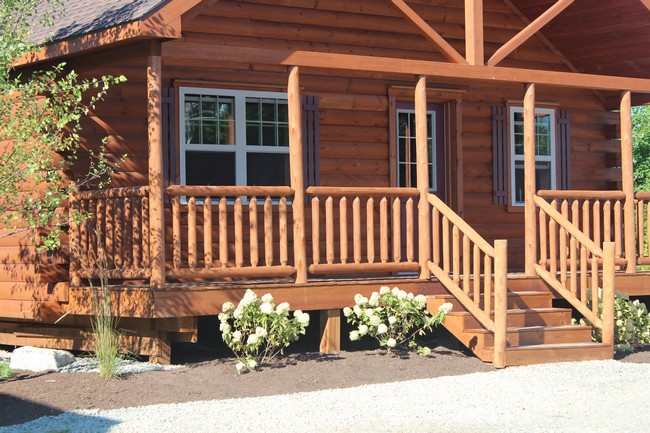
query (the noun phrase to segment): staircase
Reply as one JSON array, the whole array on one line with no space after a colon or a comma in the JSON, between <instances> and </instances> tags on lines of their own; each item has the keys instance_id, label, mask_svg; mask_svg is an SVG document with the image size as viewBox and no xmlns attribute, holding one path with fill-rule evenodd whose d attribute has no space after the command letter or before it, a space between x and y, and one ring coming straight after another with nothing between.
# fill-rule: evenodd
<instances>
[{"instance_id":1,"label":"staircase","mask_svg":"<svg viewBox=\"0 0 650 433\"><path fill-rule=\"evenodd\" d=\"M548 290L540 290L540 280L530 280L527 284L520 280L509 281L507 301L507 341L505 360L507 366L569 361L611 359L613 354L612 346L591 342L591 327L571 325L571 308L556 308L552 306L553 295ZM444 325L452 334L482 360L486 362L493 362L494 334L482 326L480 322L470 313L463 306L452 294L429 296L428 301L428 309L433 315L444 302L451 302L454 308L446 317Z\"/></svg>"}]
</instances>

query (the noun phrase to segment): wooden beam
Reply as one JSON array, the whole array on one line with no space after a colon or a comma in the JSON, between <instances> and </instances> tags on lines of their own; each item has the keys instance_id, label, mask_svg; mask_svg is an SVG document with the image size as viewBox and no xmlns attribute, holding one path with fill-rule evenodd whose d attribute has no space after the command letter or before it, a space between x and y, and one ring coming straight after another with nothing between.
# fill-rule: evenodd
<instances>
[{"instance_id":1,"label":"wooden beam","mask_svg":"<svg viewBox=\"0 0 650 433\"><path fill-rule=\"evenodd\" d=\"M320 322L321 338L319 350L322 353L340 352L341 322L341 309L330 309L328 310L321 310L320 315Z\"/></svg>"},{"instance_id":2,"label":"wooden beam","mask_svg":"<svg viewBox=\"0 0 650 433\"><path fill-rule=\"evenodd\" d=\"M149 171L149 177L150 195L149 199L150 225L150 241L151 271L150 286L154 289L164 288L165 282L165 248L164 231L165 227L164 218L163 167L162 124L162 107L161 48L159 42L153 41L151 45L151 51L148 57L147 76L148 123Z\"/></svg>"},{"instance_id":3,"label":"wooden beam","mask_svg":"<svg viewBox=\"0 0 650 433\"><path fill-rule=\"evenodd\" d=\"M525 222L525 274L528 276L535 276L536 248L536 208L534 200L534 196L536 191L535 178L535 84L527 84L524 100L524 208L525 214L524 218Z\"/></svg>"},{"instance_id":4,"label":"wooden beam","mask_svg":"<svg viewBox=\"0 0 650 433\"><path fill-rule=\"evenodd\" d=\"M469 64L474 65L484 65L484 36L483 13L483 0L465 0L465 18L466 52L466 59Z\"/></svg>"},{"instance_id":5,"label":"wooden beam","mask_svg":"<svg viewBox=\"0 0 650 433\"><path fill-rule=\"evenodd\" d=\"M536 33L570 5L572 4L574 0L558 0L555 4L537 18L523 29L516 35L497 50L487 62L487 66L494 66L506 57Z\"/></svg>"},{"instance_id":6,"label":"wooden beam","mask_svg":"<svg viewBox=\"0 0 650 433\"><path fill-rule=\"evenodd\" d=\"M634 273L636 269L635 215L634 196L634 182L632 129L631 106L631 92L626 91L622 93L620 104L621 142L621 159L622 181L622 189L625 195L624 208L624 243L625 257L627 261L626 273Z\"/></svg>"},{"instance_id":7,"label":"wooden beam","mask_svg":"<svg viewBox=\"0 0 650 433\"><path fill-rule=\"evenodd\" d=\"M197 43L185 43L178 41L168 41L163 46L163 54L168 61L187 61L200 60L242 62L242 63L296 66L322 69L347 70L393 74L420 75L467 80L480 80L493 82L518 83L532 83L562 87L620 91L624 89L641 93L650 93L650 79L618 77L588 74L500 67L476 66L464 64L367 56L304 51L272 50L260 48L228 47Z\"/></svg>"},{"instance_id":8,"label":"wooden beam","mask_svg":"<svg viewBox=\"0 0 650 433\"><path fill-rule=\"evenodd\" d=\"M429 260L431 247L430 230L430 206L428 201L429 187L429 144L428 136L426 80L426 76L420 76L417 80L414 99L415 103L416 139L416 164L417 186L420 195L418 205L418 260L420 264L420 279L430 279L430 273L427 264Z\"/></svg>"},{"instance_id":9,"label":"wooden beam","mask_svg":"<svg viewBox=\"0 0 650 433\"><path fill-rule=\"evenodd\" d=\"M287 91L288 95L289 146L290 172L291 187L294 192L292 204L293 228L294 266L296 270L296 284L307 282L307 265L305 232L304 201L305 190L304 185L302 139L302 123L301 119L302 105L299 77L299 68L295 66L290 68Z\"/></svg>"},{"instance_id":10,"label":"wooden beam","mask_svg":"<svg viewBox=\"0 0 650 433\"><path fill-rule=\"evenodd\" d=\"M402 0L389 0L389 3L409 22L416 26L417 30L441 52L445 58L454 63L463 64L467 64L467 62L463 56L457 51L437 32L411 8Z\"/></svg>"}]
</instances>

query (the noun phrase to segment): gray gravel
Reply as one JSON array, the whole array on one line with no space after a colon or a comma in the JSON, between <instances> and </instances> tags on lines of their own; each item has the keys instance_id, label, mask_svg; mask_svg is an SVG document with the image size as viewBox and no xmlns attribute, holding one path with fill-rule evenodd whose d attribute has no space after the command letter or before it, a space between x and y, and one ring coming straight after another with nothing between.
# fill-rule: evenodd
<instances>
[{"instance_id":1,"label":"gray gravel","mask_svg":"<svg viewBox=\"0 0 650 433\"><path fill-rule=\"evenodd\" d=\"M615 361L592 361L577 363L564 363L512 368L492 372L313 392L263 397L160 405L112 410L75 411L52 417L44 417L23 425L0 428L0 432L37 432L59 431L82 432L227 432L240 431L263 432L323 432L342 431L365 432L387 431L432 432L548 432L571 431L606 432L647 432L647 403L650 396L650 364L628 364Z\"/></svg>"}]
</instances>

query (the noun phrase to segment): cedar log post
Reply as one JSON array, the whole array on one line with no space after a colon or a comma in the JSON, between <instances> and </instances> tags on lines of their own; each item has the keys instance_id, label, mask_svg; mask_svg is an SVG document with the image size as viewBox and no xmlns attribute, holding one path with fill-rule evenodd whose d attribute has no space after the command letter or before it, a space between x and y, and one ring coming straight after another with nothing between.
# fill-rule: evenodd
<instances>
[{"instance_id":1,"label":"cedar log post","mask_svg":"<svg viewBox=\"0 0 650 433\"><path fill-rule=\"evenodd\" d=\"M299 67L290 67L288 82L288 99L290 166L290 176L291 188L295 191L292 204L293 226L294 266L296 270L296 284L306 283L307 279L305 224L304 179L302 141L302 127L301 114L302 108L299 78Z\"/></svg>"},{"instance_id":2,"label":"cedar log post","mask_svg":"<svg viewBox=\"0 0 650 433\"><path fill-rule=\"evenodd\" d=\"M320 311L320 323L321 339L319 347L319 351L323 353L340 352L340 337L341 333L340 329L341 321L341 309L330 309Z\"/></svg>"},{"instance_id":3,"label":"cedar log post","mask_svg":"<svg viewBox=\"0 0 650 433\"><path fill-rule=\"evenodd\" d=\"M470 65L484 66L484 46L483 23L483 0L465 0L465 17L466 49L466 59Z\"/></svg>"},{"instance_id":4,"label":"cedar log post","mask_svg":"<svg viewBox=\"0 0 650 433\"><path fill-rule=\"evenodd\" d=\"M150 195L149 199L150 225L150 239L151 271L150 285L152 289L164 288L165 282L164 206L162 130L161 119L162 114L161 81L161 45L159 41L152 41L148 58L147 75L148 121L148 158Z\"/></svg>"},{"instance_id":5,"label":"cedar log post","mask_svg":"<svg viewBox=\"0 0 650 433\"><path fill-rule=\"evenodd\" d=\"M625 195L624 208L624 243L625 255L627 262L626 273L634 273L636 270L636 254L635 229L634 200L634 189L632 139L631 98L631 93L625 90L622 94L620 103L621 147L622 189Z\"/></svg>"},{"instance_id":6,"label":"cedar log post","mask_svg":"<svg viewBox=\"0 0 650 433\"><path fill-rule=\"evenodd\" d=\"M494 309L495 307L494 318L494 337L493 364L495 368L504 368L506 365L505 352L507 344L507 240L495 240L494 248L495 252L494 290L495 298Z\"/></svg>"},{"instance_id":7,"label":"cedar log post","mask_svg":"<svg viewBox=\"0 0 650 433\"><path fill-rule=\"evenodd\" d=\"M611 357L613 357L614 333L614 317L615 311L614 307L615 289L615 253L616 248L614 242L604 242L603 249L603 263L602 286L602 301L603 305L602 310L602 343L612 347Z\"/></svg>"},{"instance_id":8,"label":"cedar log post","mask_svg":"<svg viewBox=\"0 0 650 433\"><path fill-rule=\"evenodd\" d=\"M536 170L535 163L535 84L527 84L524 100L524 169L525 237L525 274L528 276L535 276L536 248L536 217L535 219L536 207L534 201L534 197L536 190L535 174Z\"/></svg>"},{"instance_id":9,"label":"cedar log post","mask_svg":"<svg viewBox=\"0 0 650 433\"><path fill-rule=\"evenodd\" d=\"M430 206L428 201L429 187L429 163L427 117L426 76L419 76L417 82L415 92L416 147L416 157L417 189L419 190L418 215L418 259L420 267L420 279L429 279L430 273L428 266L429 258L429 253L431 249L430 228Z\"/></svg>"}]
</instances>

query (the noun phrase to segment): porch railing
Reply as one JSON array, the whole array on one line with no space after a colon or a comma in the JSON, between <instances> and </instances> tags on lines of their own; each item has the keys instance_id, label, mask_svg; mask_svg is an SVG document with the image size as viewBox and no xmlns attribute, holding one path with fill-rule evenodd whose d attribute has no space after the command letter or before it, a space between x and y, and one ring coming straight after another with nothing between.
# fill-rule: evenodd
<instances>
[{"instance_id":1,"label":"porch railing","mask_svg":"<svg viewBox=\"0 0 650 433\"><path fill-rule=\"evenodd\" d=\"M78 192L70 197L70 237L71 253L70 274L72 285L79 285L81 278L140 279L149 278L151 271L149 237L149 188L145 186Z\"/></svg>"},{"instance_id":2,"label":"porch railing","mask_svg":"<svg viewBox=\"0 0 650 433\"><path fill-rule=\"evenodd\" d=\"M312 263L308 270L313 274L343 274L347 273L417 271L420 267L415 258L417 243L415 228L415 200L420 193L414 188L354 188L310 187L305 191L311 198L311 249Z\"/></svg>"},{"instance_id":3,"label":"porch railing","mask_svg":"<svg viewBox=\"0 0 650 433\"><path fill-rule=\"evenodd\" d=\"M290 260L290 249L288 201L294 195L290 187L226 186L171 186L166 191L172 198L172 268L167 271L167 277L174 278L271 277L280 277L292 275L296 270Z\"/></svg>"},{"instance_id":4,"label":"porch railing","mask_svg":"<svg viewBox=\"0 0 650 433\"><path fill-rule=\"evenodd\" d=\"M505 366L505 358L507 319L507 241L497 239L493 247L439 198L429 193L428 200L431 206L432 232L432 260L428 262L429 270L484 327L494 333L494 365L498 368Z\"/></svg>"},{"instance_id":5,"label":"porch railing","mask_svg":"<svg viewBox=\"0 0 650 433\"><path fill-rule=\"evenodd\" d=\"M535 267L536 273L590 322L602 330L602 343L613 346L614 294L614 277L616 261L616 242L605 241L602 248L566 217L566 212L560 213L557 209L557 204L550 204L543 198L536 194L534 201L539 210L539 225L540 255ZM598 299L602 299L602 309L600 312ZM591 310L587 305L591 300Z\"/></svg>"}]
</instances>

